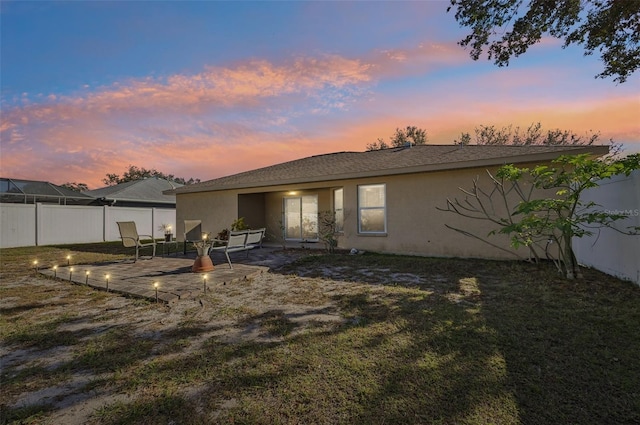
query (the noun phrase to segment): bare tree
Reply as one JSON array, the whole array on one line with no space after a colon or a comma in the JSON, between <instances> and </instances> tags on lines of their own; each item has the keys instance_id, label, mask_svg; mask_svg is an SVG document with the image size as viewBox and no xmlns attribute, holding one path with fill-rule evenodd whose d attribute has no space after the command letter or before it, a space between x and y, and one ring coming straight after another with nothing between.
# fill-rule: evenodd
<instances>
[{"instance_id":1,"label":"bare tree","mask_svg":"<svg viewBox=\"0 0 640 425\"><path fill-rule=\"evenodd\" d=\"M532 124L523 131L519 126L514 127L511 125L499 128L494 125L481 125L475 128L474 133L475 138L473 139L477 145L592 145L599 141L600 137L600 133L595 133L591 131L582 136L570 130L552 129L544 131L541 124L542 123L538 122ZM471 134L462 132L459 140L455 140L454 144L471 144L472 138Z\"/></svg>"}]
</instances>

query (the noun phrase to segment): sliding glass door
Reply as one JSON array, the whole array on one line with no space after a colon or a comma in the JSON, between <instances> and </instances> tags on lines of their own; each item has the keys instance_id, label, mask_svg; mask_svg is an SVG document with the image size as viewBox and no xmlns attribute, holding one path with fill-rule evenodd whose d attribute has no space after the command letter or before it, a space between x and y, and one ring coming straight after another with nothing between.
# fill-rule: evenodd
<instances>
[{"instance_id":1,"label":"sliding glass door","mask_svg":"<svg viewBox=\"0 0 640 425\"><path fill-rule=\"evenodd\" d=\"M317 240L318 236L318 199L316 194L296 197L288 197L284 199L285 231L285 239L292 240Z\"/></svg>"}]
</instances>

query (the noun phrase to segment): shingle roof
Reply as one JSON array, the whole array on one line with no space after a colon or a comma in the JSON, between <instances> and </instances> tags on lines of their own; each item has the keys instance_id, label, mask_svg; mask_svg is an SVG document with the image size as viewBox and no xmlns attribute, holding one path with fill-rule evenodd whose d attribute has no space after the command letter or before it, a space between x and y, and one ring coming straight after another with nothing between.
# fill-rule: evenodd
<instances>
[{"instance_id":1,"label":"shingle roof","mask_svg":"<svg viewBox=\"0 0 640 425\"><path fill-rule=\"evenodd\" d=\"M175 204L175 195L169 194L164 194L163 192L181 187L182 185L177 183L155 177L143 179L123 183L86 192L84 192L97 198L105 198L109 200L147 202Z\"/></svg>"},{"instance_id":2,"label":"shingle roof","mask_svg":"<svg viewBox=\"0 0 640 425\"><path fill-rule=\"evenodd\" d=\"M169 193L183 193L272 186L286 184L315 182L421 172L456 169L527 162L547 161L564 154L590 153L600 157L608 152L608 146L542 146L468 145L463 147L454 145L421 145L408 148L395 148L363 152L341 152L308 157L237 174L182 187Z\"/></svg>"}]
</instances>

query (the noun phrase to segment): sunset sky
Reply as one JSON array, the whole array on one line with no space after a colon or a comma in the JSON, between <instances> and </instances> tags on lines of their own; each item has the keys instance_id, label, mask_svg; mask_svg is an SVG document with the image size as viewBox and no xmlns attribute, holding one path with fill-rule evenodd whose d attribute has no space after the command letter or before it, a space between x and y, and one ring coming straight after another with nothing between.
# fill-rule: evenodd
<instances>
[{"instance_id":1,"label":"sunset sky","mask_svg":"<svg viewBox=\"0 0 640 425\"><path fill-rule=\"evenodd\" d=\"M123 173L130 164L182 177L206 180L311 155L340 151L362 151L379 137L388 139L397 127L416 126L426 129L430 144L450 144L461 134L482 125L526 127L540 121L545 129L600 132L602 143L612 139L625 145L626 153L640 152L640 73L633 74L624 85L593 77L603 70L597 55L585 57L580 46L562 49L560 40L547 39L502 69L483 58L474 62L457 42L467 33L446 10L449 1L399 2L172 2L140 1L25 2L1 1L1 177L62 182L84 182L92 189L101 187L106 173Z\"/></svg>"}]
</instances>

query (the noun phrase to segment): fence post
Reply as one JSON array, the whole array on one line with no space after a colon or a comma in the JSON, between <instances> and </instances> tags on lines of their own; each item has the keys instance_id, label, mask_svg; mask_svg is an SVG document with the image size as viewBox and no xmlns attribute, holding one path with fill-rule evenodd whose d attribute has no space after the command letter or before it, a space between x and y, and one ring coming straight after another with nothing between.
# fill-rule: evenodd
<instances>
[{"instance_id":1,"label":"fence post","mask_svg":"<svg viewBox=\"0 0 640 425\"><path fill-rule=\"evenodd\" d=\"M40 203L35 203L35 212L36 216L35 225L35 246L39 246L41 239L42 239L40 234L42 227L42 207L41 209L42 204Z\"/></svg>"},{"instance_id":2,"label":"fence post","mask_svg":"<svg viewBox=\"0 0 640 425\"><path fill-rule=\"evenodd\" d=\"M154 239L155 238L156 220L156 209L154 206L151 210L152 216L151 225L152 223L151 235Z\"/></svg>"},{"instance_id":3,"label":"fence post","mask_svg":"<svg viewBox=\"0 0 640 425\"><path fill-rule=\"evenodd\" d=\"M103 209L103 242L107 242L107 236L108 228L107 224L109 220L109 213L108 206L104 204Z\"/></svg>"}]
</instances>

